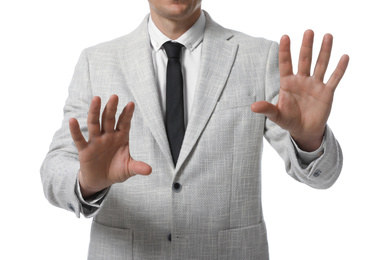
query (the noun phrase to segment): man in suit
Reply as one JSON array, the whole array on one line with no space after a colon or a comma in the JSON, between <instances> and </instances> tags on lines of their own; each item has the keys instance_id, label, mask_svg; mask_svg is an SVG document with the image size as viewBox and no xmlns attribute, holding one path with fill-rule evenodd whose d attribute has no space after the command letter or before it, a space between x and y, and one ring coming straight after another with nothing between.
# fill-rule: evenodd
<instances>
[{"instance_id":1,"label":"man in suit","mask_svg":"<svg viewBox=\"0 0 390 260\"><path fill-rule=\"evenodd\" d=\"M215 23L207 13L201 10L201 0L149 0L150 13L136 30L125 36L84 50L76 67L64 110L64 120L61 129L56 132L48 154L41 168L42 181L47 198L55 205L93 218L89 255L89 259L268 259L268 245L261 205L261 156L264 136L284 160L287 172L294 178L315 188L329 188L336 180L342 168L342 155L340 147L326 123L331 109L333 94L347 67L348 56L343 56L328 82L322 83L331 53L332 35L325 35L314 73L310 75L313 39L313 31L305 31L302 44L297 75L293 75L288 36L283 36L279 44L226 29ZM179 155L175 156L166 130L168 102L166 77L167 63L167 41L182 44L180 63L182 67L185 135L181 141ZM117 113L117 107L124 107L121 113ZM101 104L106 104L105 108L101 114Z\"/></svg>"}]
</instances>

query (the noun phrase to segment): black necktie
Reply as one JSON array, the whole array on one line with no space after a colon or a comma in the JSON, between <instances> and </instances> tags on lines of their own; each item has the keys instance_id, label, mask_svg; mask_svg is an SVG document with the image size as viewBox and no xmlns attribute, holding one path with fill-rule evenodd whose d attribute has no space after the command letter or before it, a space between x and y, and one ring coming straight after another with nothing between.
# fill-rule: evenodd
<instances>
[{"instance_id":1,"label":"black necktie","mask_svg":"<svg viewBox=\"0 0 390 260\"><path fill-rule=\"evenodd\" d=\"M167 71L166 88L166 131L174 164L175 166L179 155L183 140L185 131L184 118L183 89L183 80L180 60L182 44L173 42L167 42L163 45L168 57Z\"/></svg>"}]
</instances>

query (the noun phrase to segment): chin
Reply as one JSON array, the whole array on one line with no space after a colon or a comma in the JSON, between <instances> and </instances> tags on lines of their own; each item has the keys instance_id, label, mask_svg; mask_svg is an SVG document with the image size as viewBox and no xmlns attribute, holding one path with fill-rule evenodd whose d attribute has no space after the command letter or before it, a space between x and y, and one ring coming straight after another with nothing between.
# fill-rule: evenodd
<instances>
[{"instance_id":1,"label":"chin","mask_svg":"<svg viewBox=\"0 0 390 260\"><path fill-rule=\"evenodd\" d=\"M149 0L150 6L158 16L164 17L168 19L179 20L185 19L196 13L200 6L200 2L193 0L181 0L177 1L171 0Z\"/></svg>"},{"instance_id":2,"label":"chin","mask_svg":"<svg viewBox=\"0 0 390 260\"><path fill-rule=\"evenodd\" d=\"M189 7L185 5L181 4L171 4L166 10L166 14L170 16L178 18L187 16L189 13Z\"/></svg>"}]
</instances>

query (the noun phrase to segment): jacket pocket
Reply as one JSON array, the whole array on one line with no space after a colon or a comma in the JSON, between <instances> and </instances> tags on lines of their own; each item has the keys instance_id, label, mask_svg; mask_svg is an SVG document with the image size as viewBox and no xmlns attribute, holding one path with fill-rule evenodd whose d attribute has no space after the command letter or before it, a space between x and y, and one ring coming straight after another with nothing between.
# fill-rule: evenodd
<instances>
[{"instance_id":1,"label":"jacket pocket","mask_svg":"<svg viewBox=\"0 0 390 260\"><path fill-rule=\"evenodd\" d=\"M218 237L218 260L242 259L265 260L269 260L268 245L267 239L266 228L264 222L256 225L243 228L233 229L220 231Z\"/></svg>"},{"instance_id":2,"label":"jacket pocket","mask_svg":"<svg viewBox=\"0 0 390 260\"><path fill-rule=\"evenodd\" d=\"M133 237L132 230L127 229L115 228L103 225L93 221L92 224L90 242L88 255L88 259L92 260L109 259L115 260L124 259L129 260L133 259L132 254L132 243Z\"/></svg>"},{"instance_id":3,"label":"jacket pocket","mask_svg":"<svg viewBox=\"0 0 390 260\"><path fill-rule=\"evenodd\" d=\"M255 102L255 96L229 96L219 101L217 104L215 111L218 111L230 109L241 107L246 107L247 105L248 109L250 109L250 105Z\"/></svg>"}]
</instances>

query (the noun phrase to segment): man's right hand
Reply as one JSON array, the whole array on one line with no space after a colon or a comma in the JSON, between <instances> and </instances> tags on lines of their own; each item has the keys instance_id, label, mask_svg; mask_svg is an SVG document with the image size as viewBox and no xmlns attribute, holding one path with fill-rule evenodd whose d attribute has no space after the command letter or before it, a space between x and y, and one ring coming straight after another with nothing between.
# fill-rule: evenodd
<instances>
[{"instance_id":1,"label":"man's right hand","mask_svg":"<svg viewBox=\"0 0 390 260\"><path fill-rule=\"evenodd\" d=\"M94 97L90 105L87 121L89 136L88 143L81 133L79 123L75 118L70 118L69 123L70 131L74 142L78 150L80 165L79 180L82 196L86 198L110 186L115 183L123 182L135 175L148 175L152 172L152 168L147 164L143 162L134 160L129 153L129 137L130 125L135 106L133 102L127 104L119 117L117 124L115 129L115 118L118 102L118 96L112 95L107 103L102 115L102 122L100 126L100 115L101 99L98 97Z\"/></svg>"}]
</instances>

